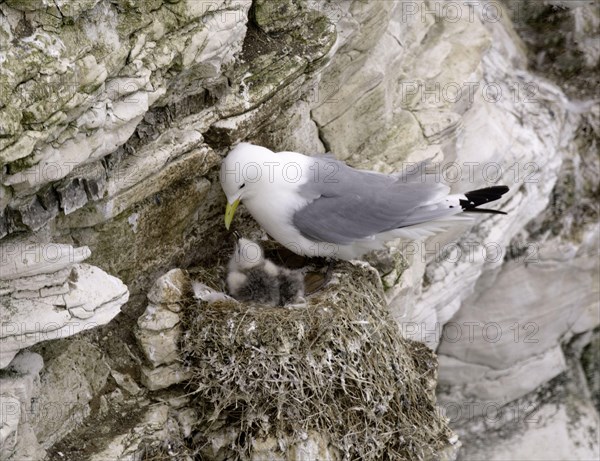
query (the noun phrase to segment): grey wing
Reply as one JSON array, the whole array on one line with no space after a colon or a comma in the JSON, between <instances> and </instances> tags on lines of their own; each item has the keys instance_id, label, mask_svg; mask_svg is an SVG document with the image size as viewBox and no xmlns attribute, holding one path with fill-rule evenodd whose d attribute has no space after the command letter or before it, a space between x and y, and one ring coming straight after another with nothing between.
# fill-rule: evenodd
<instances>
[{"instance_id":1,"label":"grey wing","mask_svg":"<svg viewBox=\"0 0 600 461\"><path fill-rule=\"evenodd\" d=\"M317 175L300 187L300 194L312 201L293 215L293 223L305 237L315 241L327 242L344 245L383 232L440 218L454 213L454 211L440 208L437 203L447 195L449 188L442 184L417 180L415 176L408 178L404 175L386 175L373 172L354 169L337 160L316 158L313 171L329 171L329 175Z\"/></svg>"}]
</instances>

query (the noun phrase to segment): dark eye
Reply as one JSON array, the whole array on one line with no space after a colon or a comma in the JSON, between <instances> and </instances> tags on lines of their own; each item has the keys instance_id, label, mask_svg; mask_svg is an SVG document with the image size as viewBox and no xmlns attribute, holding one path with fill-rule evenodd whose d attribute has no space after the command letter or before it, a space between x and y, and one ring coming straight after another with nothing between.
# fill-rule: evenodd
<instances>
[{"instance_id":1,"label":"dark eye","mask_svg":"<svg viewBox=\"0 0 600 461\"><path fill-rule=\"evenodd\" d=\"M246 184L245 183L243 184L238 188L240 189L244 188Z\"/></svg>"}]
</instances>

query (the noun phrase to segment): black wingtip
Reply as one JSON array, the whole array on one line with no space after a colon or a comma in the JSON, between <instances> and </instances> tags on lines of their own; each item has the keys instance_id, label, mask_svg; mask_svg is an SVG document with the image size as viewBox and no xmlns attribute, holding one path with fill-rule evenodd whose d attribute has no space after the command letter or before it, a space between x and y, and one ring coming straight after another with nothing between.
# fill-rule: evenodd
<instances>
[{"instance_id":1,"label":"black wingtip","mask_svg":"<svg viewBox=\"0 0 600 461\"><path fill-rule=\"evenodd\" d=\"M477 212L481 213L494 214L507 215L507 213L503 211L490 209L484 208L473 208L471 209L466 209L465 212L471 212L475 213Z\"/></svg>"},{"instance_id":2,"label":"black wingtip","mask_svg":"<svg viewBox=\"0 0 600 461\"><path fill-rule=\"evenodd\" d=\"M481 208L476 208L480 205L495 201L501 198L501 197L510 190L507 186L501 185L503 186L495 186L479 189L465 193L466 200L460 200L460 204L465 212L476 212L496 214L506 214L505 212Z\"/></svg>"}]
</instances>

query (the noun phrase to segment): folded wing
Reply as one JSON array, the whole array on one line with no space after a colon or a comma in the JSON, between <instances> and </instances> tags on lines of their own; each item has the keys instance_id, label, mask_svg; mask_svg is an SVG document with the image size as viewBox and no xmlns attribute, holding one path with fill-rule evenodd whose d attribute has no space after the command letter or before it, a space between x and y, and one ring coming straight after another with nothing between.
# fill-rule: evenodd
<instances>
[{"instance_id":1,"label":"folded wing","mask_svg":"<svg viewBox=\"0 0 600 461\"><path fill-rule=\"evenodd\" d=\"M450 189L445 185L433 182L417 170L403 175L386 175L374 172L354 169L337 160L326 158L314 158L315 163L311 170L329 174L314 174L309 181L301 185L300 193L311 202L294 214L293 223L305 237L315 241L327 242L344 245L387 231L445 217L461 212L461 206L452 207L443 201Z\"/></svg>"}]
</instances>

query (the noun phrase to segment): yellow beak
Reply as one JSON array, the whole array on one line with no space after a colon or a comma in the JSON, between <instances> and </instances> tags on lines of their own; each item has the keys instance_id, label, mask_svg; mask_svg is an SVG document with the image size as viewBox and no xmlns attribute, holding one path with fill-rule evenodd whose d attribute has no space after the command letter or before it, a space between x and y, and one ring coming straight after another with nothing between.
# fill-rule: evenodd
<instances>
[{"instance_id":1,"label":"yellow beak","mask_svg":"<svg viewBox=\"0 0 600 461\"><path fill-rule=\"evenodd\" d=\"M224 218L225 222L225 226L228 231L229 229L232 221L236 210L240 202L239 198L232 203L232 204L228 203L226 207L225 216Z\"/></svg>"}]
</instances>

